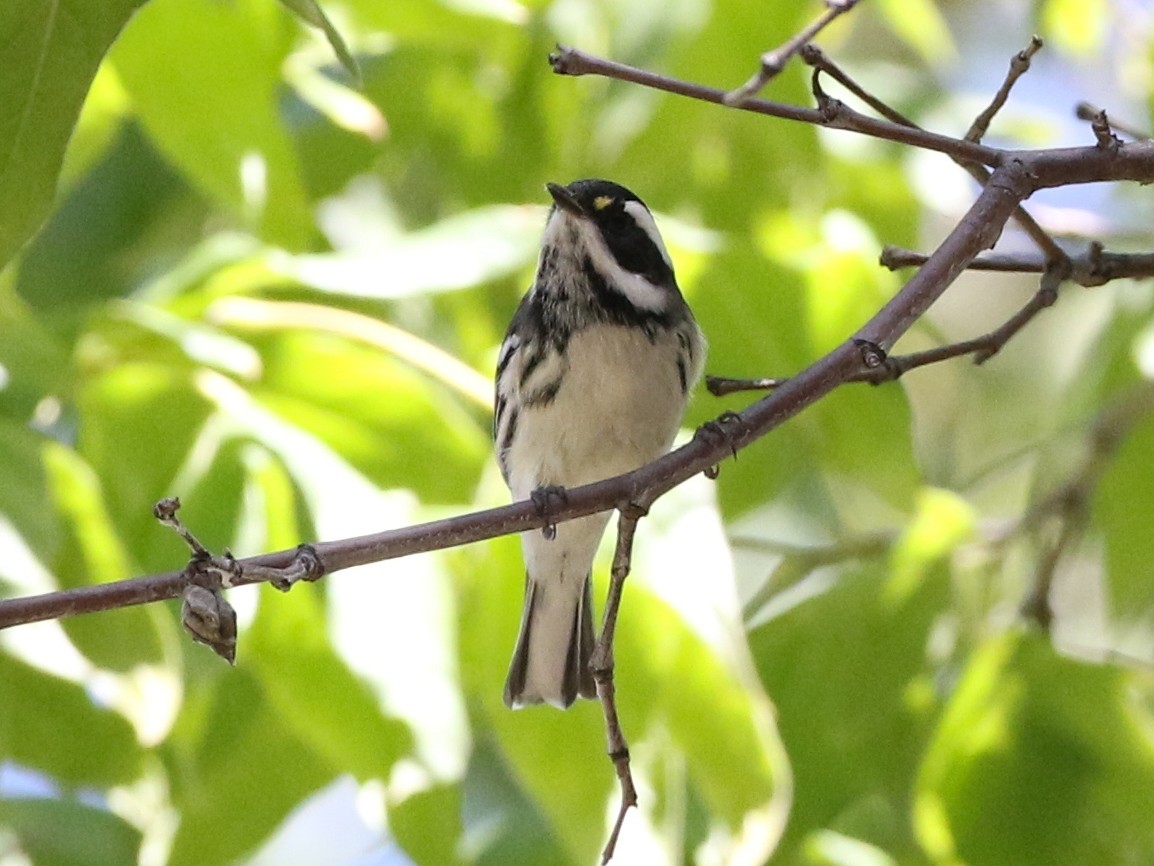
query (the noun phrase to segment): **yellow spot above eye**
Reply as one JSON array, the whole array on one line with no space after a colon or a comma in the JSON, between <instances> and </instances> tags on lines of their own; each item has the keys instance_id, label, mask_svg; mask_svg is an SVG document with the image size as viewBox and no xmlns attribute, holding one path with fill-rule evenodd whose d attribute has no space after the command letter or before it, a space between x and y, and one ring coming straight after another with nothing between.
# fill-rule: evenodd
<instances>
[{"instance_id":1,"label":"yellow spot above eye","mask_svg":"<svg viewBox=\"0 0 1154 866\"><path fill-rule=\"evenodd\" d=\"M606 195L596 197L593 201L593 205L596 210L600 211L605 209L612 205L614 201L613 197Z\"/></svg>"}]
</instances>

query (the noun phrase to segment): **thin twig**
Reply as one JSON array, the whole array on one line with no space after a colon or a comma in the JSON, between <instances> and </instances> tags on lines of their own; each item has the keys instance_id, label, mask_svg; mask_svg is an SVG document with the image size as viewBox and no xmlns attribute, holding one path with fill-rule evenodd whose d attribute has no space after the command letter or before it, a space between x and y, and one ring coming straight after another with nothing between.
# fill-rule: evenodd
<instances>
[{"instance_id":1,"label":"thin twig","mask_svg":"<svg viewBox=\"0 0 1154 866\"><path fill-rule=\"evenodd\" d=\"M876 365L867 365L847 380L853 382L862 382L876 385L896 380L912 369L971 354L976 365L984 363L1000 351L1010 339L1040 312L1054 303L1058 295L1058 286L1066 273L1060 264L1044 272L1039 289L1024 306L999 327L978 337L943 346L904 355L889 355ZM710 393L719 396L744 391L772 390L786 383L787 379L743 379L719 377L706 377L706 386Z\"/></svg>"},{"instance_id":2,"label":"thin twig","mask_svg":"<svg viewBox=\"0 0 1154 866\"><path fill-rule=\"evenodd\" d=\"M1149 132L1134 125L1119 121L1114 117L1110 122L1113 129L1126 135L1135 140L1147 140L1152 137ZM1075 108L1075 113L1078 118L1085 121L1093 121L1096 117L1105 113L1103 109L1084 101L1078 103Z\"/></svg>"},{"instance_id":3,"label":"thin twig","mask_svg":"<svg viewBox=\"0 0 1154 866\"><path fill-rule=\"evenodd\" d=\"M1124 180L1151 183L1151 165L1154 160L1154 143L1146 141L1129 143L1110 153L1094 148L1075 147L1032 150L1002 150L867 116L833 99L821 111L758 99L748 99L735 109L843 130L946 154L959 160L979 163L994 168L1006 168L1010 162L1029 168L1033 175L1026 182L1032 192L1042 189L1086 183ZM651 72L591 55L571 47L559 45L548 59L555 73L565 75L597 75L717 104L724 104L725 91Z\"/></svg>"},{"instance_id":4,"label":"thin twig","mask_svg":"<svg viewBox=\"0 0 1154 866\"><path fill-rule=\"evenodd\" d=\"M1100 243L1092 242L1083 253L1067 253L1072 267L1069 280L1087 288L1100 286L1117 279L1145 279L1154 277L1154 253L1135 254L1106 251ZM1047 267L1046 260L1036 255L991 253L980 256L970 263L968 270L1016 273L1043 273ZM880 264L892 270L907 267L918 267L926 261L925 254L887 245L881 253Z\"/></svg>"},{"instance_id":5,"label":"thin twig","mask_svg":"<svg viewBox=\"0 0 1154 866\"><path fill-rule=\"evenodd\" d=\"M735 393L751 391L767 391L776 388L785 380L772 378L746 379L724 377L708 375L705 378L706 389L714 396L723 396Z\"/></svg>"},{"instance_id":6,"label":"thin twig","mask_svg":"<svg viewBox=\"0 0 1154 866\"><path fill-rule=\"evenodd\" d=\"M1046 263L1044 259L1036 254L998 253L987 253L978 257L969 265L968 270L1008 273L1040 273L1045 270ZM909 267L919 267L928 257L923 253L895 246L886 245L879 256L879 264L891 271Z\"/></svg>"},{"instance_id":7,"label":"thin twig","mask_svg":"<svg viewBox=\"0 0 1154 866\"><path fill-rule=\"evenodd\" d=\"M1116 152L1123 142L1114 134L1105 110L1102 110L1091 119L1091 129L1095 136L1098 148L1111 153Z\"/></svg>"},{"instance_id":8,"label":"thin twig","mask_svg":"<svg viewBox=\"0 0 1154 866\"><path fill-rule=\"evenodd\" d=\"M607 752L615 768L621 790L621 797L617 817L602 853L602 864L608 863L614 852L628 810L637 805L637 793L631 772L629 748L618 718L613 675L615 631L625 580L630 570L633 544L638 521L646 512L646 508L630 505L621 508L610 585L605 608L601 632L590 662L598 697L601 703L606 726Z\"/></svg>"},{"instance_id":9,"label":"thin twig","mask_svg":"<svg viewBox=\"0 0 1154 866\"><path fill-rule=\"evenodd\" d=\"M211 553L184 525L177 515L181 505L179 497L163 498L153 506L153 515L160 523L176 532L190 549L194 557L200 559L207 559L211 557Z\"/></svg>"},{"instance_id":10,"label":"thin twig","mask_svg":"<svg viewBox=\"0 0 1154 866\"><path fill-rule=\"evenodd\" d=\"M921 129L916 123L864 89L816 46L808 45L801 55L803 60L814 68L829 76L884 117L893 123L913 129ZM1066 254L1023 206L1015 211L1014 219L1049 261L1061 258ZM982 163L951 154L951 158L983 187L989 182L990 172ZM1001 89L1008 93L1009 86L1004 82ZM1030 50L1025 48L1015 59ZM1011 74L1015 65L1011 61Z\"/></svg>"},{"instance_id":11,"label":"thin twig","mask_svg":"<svg viewBox=\"0 0 1154 866\"><path fill-rule=\"evenodd\" d=\"M1015 335L1040 312L1053 304L1057 300L1059 286L1066 272L1060 264L1044 271L1039 289L1024 306L999 327L976 338L928 350L897 356L889 356L883 365L874 369L863 371L855 380L876 384L896 380L912 369L956 357L972 355L975 364L983 364L1001 350L1011 338Z\"/></svg>"},{"instance_id":12,"label":"thin twig","mask_svg":"<svg viewBox=\"0 0 1154 866\"><path fill-rule=\"evenodd\" d=\"M740 106L744 101L753 96L782 71L788 60L800 51L836 18L848 12L857 4L858 0L826 0L826 11L781 46L761 54L759 70L741 86L727 93L724 98L725 105Z\"/></svg>"},{"instance_id":13,"label":"thin twig","mask_svg":"<svg viewBox=\"0 0 1154 866\"><path fill-rule=\"evenodd\" d=\"M819 568L830 565L878 558L890 551L901 535L897 530L881 530L876 532L843 538L827 545L807 546L761 538L733 538L731 543L735 550L752 551L779 556L771 574L742 606L742 618L747 624L753 620L772 597L786 590Z\"/></svg>"},{"instance_id":14,"label":"thin twig","mask_svg":"<svg viewBox=\"0 0 1154 866\"><path fill-rule=\"evenodd\" d=\"M881 139L948 154L957 158L995 167L1002 162L1003 152L997 149L867 116L840 104L835 111L822 111L751 97L732 109L740 110L854 132ZM726 91L669 77L588 54L572 47L559 45L549 59L555 73L572 76L598 75L725 106Z\"/></svg>"},{"instance_id":15,"label":"thin twig","mask_svg":"<svg viewBox=\"0 0 1154 866\"><path fill-rule=\"evenodd\" d=\"M991 122L1007 100L1013 86L1021 76L1029 70L1032 57L1043 47L1043 40L1035 34L1026 48L1020 51L1012 58L1005 78L989 105L976 118L964 137L967 141L980 142L985 135Z\"/></svg>"},{"instance_id":16,"label":"thin twig","mask_svg":"<svg viewBox=\"0 0 1154 866\"><path fill-rule=\"evenodd\" d=\"M1021 613L1047 631L1051 628L1054 616L1051 600L1052 589L1057 567L1063 557L1084 535L1090 520L1090 504L1095 492L1121 445L1137 425L1154 413L1154 385L1144 384L1129 392L1102 411L1092 424L1087 451L1079 467L1067 481L1031 508L1011 530L1012 535L1027 532L1039 533L1055 518L1058 522L1058 534L1054 541L1048 545L1039 561L1031 587L1021 606Z\"/></svg>"}]
</instances>

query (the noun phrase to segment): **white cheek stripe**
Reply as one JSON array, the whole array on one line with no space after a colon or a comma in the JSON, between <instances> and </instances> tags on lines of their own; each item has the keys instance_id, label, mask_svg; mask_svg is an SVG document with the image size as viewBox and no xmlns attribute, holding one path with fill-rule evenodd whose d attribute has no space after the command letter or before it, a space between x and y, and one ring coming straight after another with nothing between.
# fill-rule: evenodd
<instances>
[{"instance_id":1,"label":"white cheek stripe","mask_svg":"<svg viewBox=\"0 0 1154 866\"><path fill-rule=\"evenodd\" d=\"M672 269L672 261L652 215L646 207L637 201L629 201L624 204L625 213L630 214L639 227L648 235L661 254L667 265Z\"/></svg>"},{"instance_id":2,"label":"white cheek stripe","mask_svg":"<svg viewBox=\"0 0 1154 866\"><path fill-rule=\"evenodd\" d=\"M610 289L621 293L635 307L646 312L661 312L668 308L671 299L670 294L665 288L657 286L642 276L621 268L612 254L606 247L598 229L586 220L579 220L577 224L585 247L595 268L605 279Z\"/></svg>"}]
</instances>

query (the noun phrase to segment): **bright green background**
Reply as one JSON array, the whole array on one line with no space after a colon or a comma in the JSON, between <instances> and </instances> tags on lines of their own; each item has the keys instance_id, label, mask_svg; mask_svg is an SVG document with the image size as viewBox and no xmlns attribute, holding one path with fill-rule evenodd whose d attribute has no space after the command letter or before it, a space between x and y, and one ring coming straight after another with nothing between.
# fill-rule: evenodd
<instances>
[{"instance_id":1,"label":"bright green background","mask_svg":"<svg viewBox=\"0 0 1154 866\"><path fill-rule=\"evenodd\" d=\"M544 61L556 41L722 88L745 80L760 55L818 12L820 3L356 0L288 3L315 28L272 0L4 0L0 8L0 596L16 596L180 567L184 550L149 514L158 497L181 495L184 518L208 545L243 555L398 526L505 502L489 451L488 380L503 329L531 276L549 180L610 176L639 191L659 214L685 290L712 344L708 370L721 375L789 375L852 333L900 284L874 263L882 243L929 248L973 197L962 174L944 159L589 78L554 77ZM1121 284L1073 289L984 368L956 360L883 388L847 387L661 505L643 526L617 647L619 698L643 799L623 834L620 862L818 864L822 866L1154 863L1154 633L1154 422L1138 422L1092 491L1089 526L1058 562L1053 633L1024 625L1016 610L1060 530L1060 515L1020 524L1084 466L1096 416L1141 383L1150 358L1150 286ZM233 591L243 628L233 670L181 633L174 604L122 611L0 633L0 864L111 864L593 863L617 798L596 705L508 713L498 697L519 616L521 569L515 538L363 569L280 595L269 588ZM828 51L905 113L959 134L995 87L1009 55L1039 31L1050 43L993 129L998 142L1031 146L1089 143L1070 106L1081 97L1148 124L1151 32L1103 2L1049 0L1015 20L997 3L873 0L821 37ZM902 346L917 349L992 329L1031 295L1031 279L964 278ZM1038 197L1039 214L1060 232L1089 227L1114 248L1150 248L1148 192L1121 190ZM769 88L773 98L807 104L806 75L793 67ZM698 394L690 425L749 402Z\"/></svg>"}]
</instances>

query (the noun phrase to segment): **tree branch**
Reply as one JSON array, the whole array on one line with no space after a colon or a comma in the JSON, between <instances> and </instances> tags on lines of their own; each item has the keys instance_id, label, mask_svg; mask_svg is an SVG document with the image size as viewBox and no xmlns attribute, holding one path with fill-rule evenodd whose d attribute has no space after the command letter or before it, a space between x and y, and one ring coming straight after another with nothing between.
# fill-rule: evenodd
<instances>
[{"instance_id":1,"label":"tree branch","mask_svg":"<svg viewBox=\"0 0 1154 866\"><path fill-rule=\"evenodd\" d=\"M1039 313L1057 301L1059 285L1067 275L1068 261L1058 261L1044 271L1038 292L1017 312L999 327L976 338L905 355L886 357L853 375L848 381L869 383L876 385L896 380L913 369L953 358L973 354L975 364L982 364L1000 351L1004 345ZM719 377L707 377L706 384L708 390L716 396L745 391L774 389L780 387L786 379L759 379L747 380Z\"/></svg>"},{"instance_id":2,"label":"tree branch","mask_svg":"<svg viewBox=\"0 0 1154 866\"><path fill-rule=\"evenodd\" d=\"M982 251L992 246L1021 202L1038 189L1069 184L1123 180L1154 182L1154 141L1145 140L1114 146L1005 151L869 118L831 100L818 111L751 98L735 109L854 131L997 167L971 209L898 294L848 340L738 415L738 424L725 425L726 436L696 436L689 444L631 473L568 491L567 501L546 518L531 501L354 538L315 544L314 549L324 573L413 554L449 548L611 509L621 502L650 502L693 475L705 471L760 438L843 383L866 373L861 345L887 351ZM176 598L188 583L182 571L173 571L109 584L77 588L33 597L0 601L0 627ZM563 47L549 59L559 74L600 74L722 105L725 91L688 83L597 58ZM233 581L234 586L271 579L261 569L283 570L297 561L297 550L285 550L237 561L242 571Z\"/></svg>"},{"instance_id":3,"label":"tree branch","mask_svg":"<svg viewBox=\"0 0 1154 866\"><path fill-rule=\"evenodd\" d=\"M621 502L650 502L697 473L704 472L750 444L865 369L860 347L851 338L736 416L740 423L717 425L726 435L695 436L690 443L630 473L567 491L566 499L547 516L531 501L368 535L311 545L325 574L364 564L458 546L613 509ZM901 291L854 336L884 348L891 346L942 292L978 252L993 243L1006 219L1029 189L1021 162L1000 169L967 215ZM26 623L170 599L179 596L188 583L182 570L0 602L0 628ZM240 572L230 583L235 586L270 580L262 570L290 568L298 554L295 548L239 560Z\"/></svg>"},{"instance_id":4,"label":"tree branch","mask_svg":"<svg viewBox=\"0 0 1154 866\"><path fill-rule=\"evenodd\" d=\"M815 45L808 45L800 56L810 66L828 75L884 117L899 125L919 129L917 124L859 85ZM1035 36L1030 47L1021 52L1012 60L1007 77L991 105L972 127L965 140L977 143L978 139L971 137L981 120L980 130L984 131L995 111L1001 108L1013 83L1028 69L1029 59L1041 46L1041 41ZM1053 239L1024 208L1019 207L1015 213L1014 220L1039 248L1048 260L1062 259L1066 255ZM953 157L955 163L967 172L979 185L984 186L989 180L989 170L981 164L970 160Z\"/></svg>"},{"instance_id":5,"label":"tree branch","mask_svg":"<svg viewBox=\"0 0 1154 866\"><path fill-rule=\"evenodd\" d=\"M870 117L855 111L835 100L823 109L806 108L750 97L733 109L855 132L877 138L910 145L994 167L1000 163L1003 153L997 149ZM559 45L555 53L550 55L550 63L556 73L571 76L598 75L725 106L726 91L665 76L591 55L571 47Z\"/></svg>"}]
</instances>

